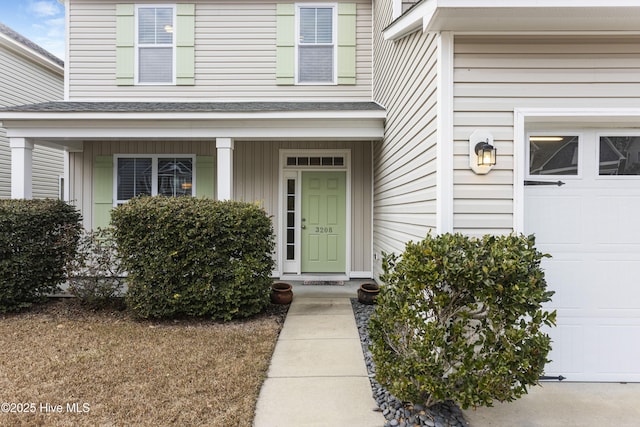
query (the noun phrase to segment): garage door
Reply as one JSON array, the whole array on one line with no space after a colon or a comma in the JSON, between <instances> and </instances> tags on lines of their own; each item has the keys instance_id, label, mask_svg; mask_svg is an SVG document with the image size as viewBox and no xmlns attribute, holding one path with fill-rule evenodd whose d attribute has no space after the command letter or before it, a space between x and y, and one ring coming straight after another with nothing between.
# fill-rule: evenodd
<instances>
[{"instance_id":1,"label":"garage door","mask_svg":"<svg viewBox=\"0 0 640 427\"><path fill-rule=\"evenodd\" d=\"M546 368L546 375L562 375L572 381L640 381L640 135L592 131L555 134L536 133L528 136L528 172L525 184L525 232L535 233L538 248L554 257L543 262L549 287L556 292L548 307L557 310L557 327L549 331L553 340L552 361Z\"/></svg>"}]
</instances>

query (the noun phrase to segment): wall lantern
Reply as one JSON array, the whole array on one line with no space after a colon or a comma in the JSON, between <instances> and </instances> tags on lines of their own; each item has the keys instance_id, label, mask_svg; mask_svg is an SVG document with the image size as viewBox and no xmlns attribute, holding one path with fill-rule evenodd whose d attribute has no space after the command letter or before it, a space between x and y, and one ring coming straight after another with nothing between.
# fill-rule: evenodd
<instances>
[{"instance_id":1,"label":"wall lantern","mask_svg":"<svg viewBox=\"0 0 640 427\"><path fill-rule=\"evenodd\" d=\"M486 131L476 130L471 135L469 139L469 160L470 168L477 174L487 174L496 163L496 153L497 151L494 145L492 134Z\"/></svg>"}]
</instances>

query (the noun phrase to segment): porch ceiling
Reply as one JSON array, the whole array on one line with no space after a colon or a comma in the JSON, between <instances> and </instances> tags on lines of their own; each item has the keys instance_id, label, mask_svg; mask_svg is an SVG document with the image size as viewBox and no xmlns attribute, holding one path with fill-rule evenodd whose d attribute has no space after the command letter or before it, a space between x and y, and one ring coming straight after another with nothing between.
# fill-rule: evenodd
<instances>
[{"instance_id":1,"label":"porch ceiling","mask_svg":"<svg viewBox=\"0 0 640 427\"><path fill-rule=\"evenodd\" d=\"M188 103L172 102L165 103L111 102L53 102L0 109L0 119L7 130L7 137L28 138L35 142L50 143L72 147L69 141L120 139L188 139L193 140L225 137L241 140L379 140L384 136L385 110L378 104L371 102L329 102L321 103L307 102Z\"/></svg>"}]
</instances>

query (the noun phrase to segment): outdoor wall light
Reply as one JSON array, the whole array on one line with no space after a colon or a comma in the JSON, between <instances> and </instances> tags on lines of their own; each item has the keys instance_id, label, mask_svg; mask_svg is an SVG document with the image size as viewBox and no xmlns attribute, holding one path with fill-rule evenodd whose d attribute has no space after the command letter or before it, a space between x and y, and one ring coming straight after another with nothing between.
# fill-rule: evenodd
<instances>
[{"instance_id":1,"label":"outdoor wall light","mask_svg":"<svg viewBox=\"0 0 640 427\"><path fill-rule=\"evenodd\" d=\"M496 163L496 149L493 142L493 136L488 131L476 130L471 135L469 139L469 160L470 168L477 174L487 174Z\"/></svg>"}]
</instances>

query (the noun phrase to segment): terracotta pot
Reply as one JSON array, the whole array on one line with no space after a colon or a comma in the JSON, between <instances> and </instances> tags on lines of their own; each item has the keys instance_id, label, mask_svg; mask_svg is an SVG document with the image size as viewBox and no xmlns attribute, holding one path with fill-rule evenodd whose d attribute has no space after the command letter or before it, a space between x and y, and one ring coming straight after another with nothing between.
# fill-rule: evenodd
<instances>
[{"instance_id":1,"label":"terracotta pot","mask_svg":"<svg viewBox=\"0 0 640 427\"><path fill-rule=\"evenodd\" d=\"M290 304L292 300L293 296L292 287L290 284L283 282L277 282L272 284L271 289L271 302L274 304Z\"/></svg>"},{"instance_id":2,"label":"terracotta pot","mask_svg":"<svg viewBox=\"0 0 640 427\"><path fill-rule=\"evenodd\" d=\"M376 298L378 294L380 289L379 285L370 282L361 284L357 292L358 298L359 303L370 305L375 304Z\"/></svg>"}]
</instances>

